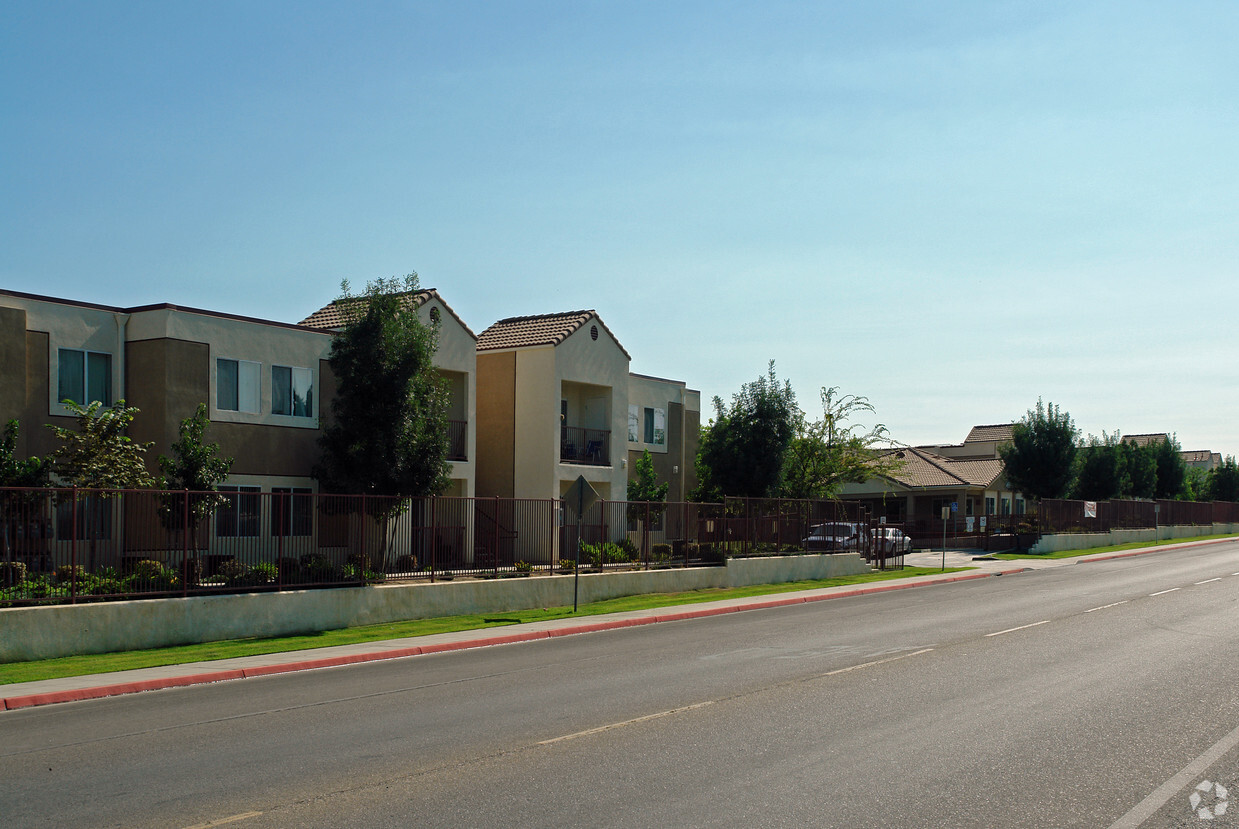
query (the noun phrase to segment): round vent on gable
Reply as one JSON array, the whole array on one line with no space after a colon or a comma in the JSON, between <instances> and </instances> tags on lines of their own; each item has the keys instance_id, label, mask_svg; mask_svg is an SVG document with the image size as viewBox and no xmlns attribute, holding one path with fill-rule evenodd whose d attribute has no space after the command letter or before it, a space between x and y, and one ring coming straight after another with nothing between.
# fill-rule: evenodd
<instances>
[{"instance_id":1,"label":"round vent on gable","mask_svg":"<svg viewBox=\"0 0 1239 829\"><path fill-rule=\"evenodd\" d=\"M592 325L590 333L591 335L591 339L596 341L598 338L598 329L596 325Z\"/></svg>"}]
</instances>

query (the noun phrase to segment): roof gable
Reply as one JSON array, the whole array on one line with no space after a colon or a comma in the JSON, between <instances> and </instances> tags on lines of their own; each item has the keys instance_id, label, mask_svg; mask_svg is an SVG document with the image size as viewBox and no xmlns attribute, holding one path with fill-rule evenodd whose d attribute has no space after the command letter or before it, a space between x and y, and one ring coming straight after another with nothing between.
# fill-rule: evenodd
<instances>
[{"instance_id":1,"label":"roof gable","mask_svg":"<svg viewBox=\"0 0 1239 829\"><path fill-rule=\"evenodd\" d=\"M300 325L315 328L335 330L343 329L348 323L351 311L364 301L364 296L345 299L337 299L320 309L301 321ZM399 295L403 304L415 310L420 308L432 299L438 301L472 338L478 338L435 289L431 288L412 292L403 292Z\"/></svg>"},{"instance_id":2,"label":"roof gable","mask_svg":"<svg viewBox=\"0 0 1239 829\"><path fill-rule=\"evenodd\" d=\"M973 427L965 439L965 443L984 441L1008 441L1013 438L1013 424L980 425Z\"/></svg>"},{"instance_id":3,"label":"roof gable","mask_svg":"<svg viewBox=\"0 0 1239 829\"><path fill-rule=\"evenodd\" d=\"M604 329L627 359L631 360L631 356L593 309L549 314L507 318L492 324L478 336L478 351L547 346L556 346L592 321Z\"/></svg>"}]
</instances>

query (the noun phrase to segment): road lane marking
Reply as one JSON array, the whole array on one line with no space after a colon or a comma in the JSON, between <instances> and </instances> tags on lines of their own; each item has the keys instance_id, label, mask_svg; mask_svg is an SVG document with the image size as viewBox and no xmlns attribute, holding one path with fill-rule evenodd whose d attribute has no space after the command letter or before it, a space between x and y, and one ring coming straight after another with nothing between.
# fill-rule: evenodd
<instances>
[{"instance_id":1,"label":"road lane marking","mask_svg":"<svg viewBox=\"0 0 1239 829\"><path fill-rule=\"evenodd\" d=\"M1202 773L1239 744L1239 728L1236 728L1192 761L1176 774L1156 789L1130 811L1109 827L1109 829L1135 829L1140 826L1186 786L1190 785Z\"/></svg>"},{"instance_id":2,"label":"road lane marking","mask_svg":"<svg viewBox=\"0 0 1239 829\"><path fill-rule=\"evenodd\" d=\"M1149 594L1151 598L1153 597L1162 595L1182 589L1177 587Z\"/></svg>"},{"instance_id":3,"label":"road lane marking","mask_svg":"<svg viewBox=\"0 0 1239 829\"><path fill-rule=\"evenodd\" d=\"M1127 603L1128 600L1123 600L1121 601L1098 607L1097 607L1084 611L1084 613L1090 613L1096 611L1113 607L1123 604Z\"/></svg>"},{"instance_id":4,"label":"road lane marking","mask_svg":"<svg viewBox=\"0 0 1239 829\"><path fill-rule=\"evenodd\" d=\"M883 659L864 663L839 669L822 674L821 676L832 676L879 665L907 658L929 652L934 648L926 648L917 651Z\"/></svg>"},{"instance_id":5,"label":"road lane marking","mask_svg":"<svg viewBox=\"0 0 1239 829\"><path fill-rule=\"evenodd\" d=\"M1042 621L991 633L984 635L987 637L991 637L1042 625L1050 622L1052 620L1042 620Z\"/></svg>"},{"instance_id":6,"label":"road lane marking","mask_svg":"<svg viewBox=\"0 0 1239 829\"><path fill-rule=\"evenodd\" d=\"M259 811L253 811L251 812L243 813L188 827L185 829L208 829L237 822L262 815L263 813Z\"/></svg>"},{"instance_id":7,"label":"road lane marking","mask_svg":"<svg viewBox=\"0 0 1239 829\"><path fill-rule=\"evenodd\" d=\"M626 721L614 723L546 740L540 741L537 745L549 745L599 733L613 729L649 721L712 705L714 701L707 701L631 719Z\"/></svg>"},{"instance_id":8,"label":"road lane marking","mask_svg":"<svg viewBox=\"0 0 1239 829\"><path fill-rule=\"evenodd\" d=\"M1213 582L1220 581L1222 577L1218 577L1199 582L1193 584L1197 585L1201 585Z\"/></svg>"}]
</instances>

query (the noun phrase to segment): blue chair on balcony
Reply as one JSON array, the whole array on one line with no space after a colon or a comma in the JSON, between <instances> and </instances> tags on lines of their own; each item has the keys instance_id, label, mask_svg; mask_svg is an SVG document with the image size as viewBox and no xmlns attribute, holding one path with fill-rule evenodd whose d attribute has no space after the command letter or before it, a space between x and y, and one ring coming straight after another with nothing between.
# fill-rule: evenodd
<instances>
[{"instance_id":1,"label":"blue chair on balcony","mask_svg":"<svg viewBox=\"0 0 1239 829\"><path fill-rule=\"evenodd\" d=\"M601 463L603 444L603 440L590 440L587 445L586 455L588 459L596 463Z\"/></svg>"}]
</instances>

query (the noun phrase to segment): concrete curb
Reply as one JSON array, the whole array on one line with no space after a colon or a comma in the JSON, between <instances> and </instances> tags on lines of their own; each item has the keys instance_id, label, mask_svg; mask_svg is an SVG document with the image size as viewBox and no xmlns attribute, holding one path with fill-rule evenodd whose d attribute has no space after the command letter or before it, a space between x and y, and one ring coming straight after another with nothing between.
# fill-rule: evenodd
<instances>
[{"instance_id":1,"label":"concrete curb","mask_svg":"<svg viewBox=\"0 0 1239 829\"><path fill-rule=\"evenodd\" d=\"M354 664L545 639L556 637L716 616L750 610L777 608L807 603L959 582L1025 572L1032 568L1022 568L941 577L928 581L883 584L838 592L783 598L706 608L680 610L639 618L629 618L585 623L557 629L481 637L462 641L384 650L237 669L161 678L11 697L0 699L0 710L12 710L66 702L81 701L155 690L204 684Z\"/></svg>"},{"instance_id":2,"label":"concrete curb","mask_svg":"<svg viewBox=\"0 0 1239 829\"><path fill-rule=\"evenodd\" d=\"M1107 554L1098 554L1088 557L1082 557L1074 563L1078 564L1085 564L1160 552L1164 552L1168 549L1187 549L1223 543L1234 543L1236 538L1229 538L1213 539L1202 541L1162 545L1139 549Z\"/></svg>"}]
</instances>

